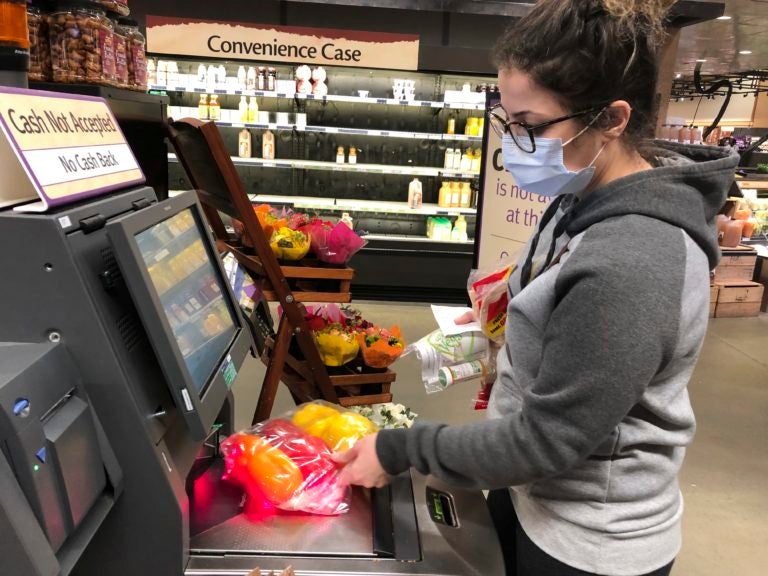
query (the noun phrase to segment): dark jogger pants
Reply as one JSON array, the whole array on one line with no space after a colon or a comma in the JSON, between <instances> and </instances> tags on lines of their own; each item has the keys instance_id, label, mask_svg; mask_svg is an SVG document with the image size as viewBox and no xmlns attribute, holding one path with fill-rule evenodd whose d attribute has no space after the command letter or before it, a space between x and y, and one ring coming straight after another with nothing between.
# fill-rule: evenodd
<instances>
[{"instance_id":1,"label":"dark jogger pants","mask_svg":"<svg viewBox=\"0 0 768 576\"><path fill-rule=\"evenodd\" d=\"M525 533L519 523L508 490L490 490L487 501L491 515L500 540L505 563L507 576L598 576L598 575L573 568L551 557L535 545ZM673 562L666 566L642 576L668 576L671 571Z\"/></svg>"}]
</instances>

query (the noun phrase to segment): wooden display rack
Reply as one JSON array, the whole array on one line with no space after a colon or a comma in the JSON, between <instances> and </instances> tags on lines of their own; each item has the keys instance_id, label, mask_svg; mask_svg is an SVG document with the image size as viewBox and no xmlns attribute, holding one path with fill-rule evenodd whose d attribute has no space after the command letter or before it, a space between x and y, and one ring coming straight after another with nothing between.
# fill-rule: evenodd
<instances>
[{"instance_id":1,"label":"wooden display rack","mask_svg":"<svg viewBox=\"0 0 768 576\"><path fill-rule=\"evenodd\" d=\"M327 368L322 362L313 337L305 320L306 311L301 302L332 302L345 303L350 301L350 285L355 271L347 267L323 267L307 261L282 266L274 255L215 123L186 118L178 121L169 120L167 131L180 161L196 191L217 242L220 252L231 252L242 267L247 270L268 300L281 302L283 312L277 332L269 334L259 354L267 369L253 420L255 424L270 416L280 380L285 383L297 403L318 399L349 406L392 401L390 386L397 376L392 370L372 371L364 369L361 364L353 364L340 368ZM221 217L222 213L241 222L243 226L243 241L228 233Z\"/></svg>"}]
</instances>

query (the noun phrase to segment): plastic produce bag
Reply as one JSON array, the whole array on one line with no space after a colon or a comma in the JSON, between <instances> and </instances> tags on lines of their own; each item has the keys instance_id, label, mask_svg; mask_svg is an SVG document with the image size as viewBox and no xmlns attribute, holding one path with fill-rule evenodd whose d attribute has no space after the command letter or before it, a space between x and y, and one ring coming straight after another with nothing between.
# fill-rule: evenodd
<instances>
[{"instance_id":1,"label":"plastic produce bag","mask_svg":"<svg viewBox=\"0 0 768 576\"><path fill-rule=\"evenodd\" d=\"M386 368L396 361L404 351L405 347L400 330L398 326L393 326L391 330L372 328L368 329L365 333L357 333L357 338L365 365L373 368L382 369Z\"/></svg>"},{"instance_id":2,"label":"plastic produce bag","mask_svg":"<svg viewBox=\"0 0 768 576\"><path fill-rule=\"evenodd\" d=\"M349 487L339 480L339 467L333 462L331 449L321 440L303 431L286 418L275 418L259 424L245 431L233 435L224 440L221 447L225 457L225 479L238 484L244 488L252 506L266 503L283 510L300 511L321 515L335 515L347 512L349 507Z\"/></svg>"},{"instance_id":3,"label":"plastic produce bag","mask_svg":"<svg viewBox=\"0 0 768 576\"><path fill-rule=\"evenodd\" d=\"M379 428L370 420L359 413L322 401L316 401L299 406L291 416L292 423L307 433L322 440L332 451L345 451L352 447L357 441L366 436L377 432Z\"/></svg>"},{"instance_id":4,"label":"plastic produce bag","mask_svg":"<svg viewBox=\"0 0 768 576\"><path fill-rule=\"evenodd\" d=\"M468 281L468 291L474 313L484 334L494 342L501 342L504 337L504 330L507 318L507 309L509 302L508 279L516 267L517 254L496 264L493 269L487 270L480 269L471 271Z\"/></svg>"}]
</instances>

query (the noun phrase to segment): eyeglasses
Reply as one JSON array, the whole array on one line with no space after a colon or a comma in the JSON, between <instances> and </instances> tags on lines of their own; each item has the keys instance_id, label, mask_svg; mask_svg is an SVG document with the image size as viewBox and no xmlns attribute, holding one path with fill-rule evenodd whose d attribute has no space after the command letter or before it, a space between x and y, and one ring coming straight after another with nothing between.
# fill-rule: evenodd
<instances>
[{"instance_id":1,"label":"eyeglasses","mask_svg":"<svg viewBox=\"0 0 768 576\"><path fill-rule=\"evenodd\" d=\"M509 134L515 143L523 152L530 153L535 152L536 148L534 133L539 130L567 120L584 116L593 113L603 111L609 104L604 104L537 124L532 125L522 121L512 121L508 120L507 113L499 103L489 109L490 124L499 137Z\"/></svg>"}]
</instances>

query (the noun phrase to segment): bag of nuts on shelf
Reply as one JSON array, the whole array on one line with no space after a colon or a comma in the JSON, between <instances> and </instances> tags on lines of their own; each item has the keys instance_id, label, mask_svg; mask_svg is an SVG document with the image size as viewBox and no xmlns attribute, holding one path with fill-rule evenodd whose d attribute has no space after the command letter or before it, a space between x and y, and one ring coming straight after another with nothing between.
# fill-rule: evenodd
<instances>
[{"instance_id":1,"label":"bag of nuts on shelf","mask_svg":"<svg viewBox=\"0 0 768 576\"><path fill-rule=\"evenodd\" d=\"M115 55L113 25L99 5L89 1L67 1L58 3L48 19L53 75L53 80L57 82L115 85L116 81Z\"/></svg>"},{"instance_id":2,"label":"bag of nuts on shelf","mask_svg":"<svg viewBox=\"0 0 768 576\"><path fill-rule=\"evenodd\" d=\"M140 32L138 23L134 20L120 17L116 31L126 38L126 52L128 68L128 82L127 87L134 90L146 92L148 80L147 75L146 41L144 35Z\"/></svg>"},{"instance_id":3,"label":"bag of nuts on shelf","mask_svg":"<svg viewBox=\"0 0 768 576\"><path fill-rule=\"evenodd\" d=\"M115 21L113 21L114 27L113 39L115 55L115 86L122 88L129 88L128 54L127 38L123 34L119 33L119 27Z\"/></svg>"},{"instance_id":4,"label":"bag of nuts on shelf","mask_svg":"<svg viewBox=\"0 0 768 576\"><path fill-rule=\"evenodd\" d=\"M124 17L129 15L130 11L127 0L96 0L98 4L100 4L103 9L107 11L112 12L120 16Z\"/></svg>"},{"instance_id":5,"label":"bag of nuts on shelf","mask_svg":"<svg viewBox=\"0 0 768 576\"><path fill-rule=\"evenodd\" d=\"M43 2L40 0L32 0L27 6L27 18L30 48L29 49L30 56L29 79L35 81L50 81L52 78L51 57L48 28L47 15L42 11Z\"/></svg>"},{"instance_id":6,"label":"bag of nuts on shelf","mask_svg":"<svg viewBox=\"0 0 768 576\"><path fill-rule=\"evenodd\" d=\"M128 48L127 39L123 36L119 34L114 34L115 54L116 86L123 88L128 88L130 84L130 78L128 66Z\"/></svg>"}]
</instances>

